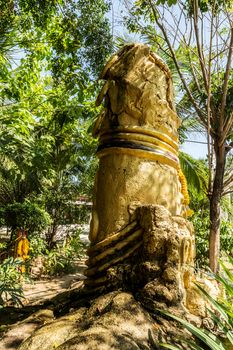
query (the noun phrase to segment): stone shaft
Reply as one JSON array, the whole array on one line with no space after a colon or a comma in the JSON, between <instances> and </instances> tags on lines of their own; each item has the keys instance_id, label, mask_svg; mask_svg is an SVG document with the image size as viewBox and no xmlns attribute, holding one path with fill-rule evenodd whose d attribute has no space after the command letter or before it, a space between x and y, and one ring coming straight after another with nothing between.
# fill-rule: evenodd
<instances>
[{"instance_id":1,"label":"stone shaft","mask_svg":"<svg viewBox=\"0 0 233 350\"><path fill-rule=\"evenodd\" d=\"M134 220L134 210L141 205L159 204L164 206L174 215L182 215L183 210L181 188L178 173L179 167L177 130L180 123L173 104L172 85L170 73L167 67L158 56L151 51L148 46L140 44L133 44L124 47L118 54L113 56L106 65L101 76L106 82L97 100L98 105L104 98L105 106L95 124L94 133L99 139L99 146L97 154L99 158L99 168L96 179L92 220L90 234L90 241L94 244L121 230Z\"/></svg>"}]
</instances>

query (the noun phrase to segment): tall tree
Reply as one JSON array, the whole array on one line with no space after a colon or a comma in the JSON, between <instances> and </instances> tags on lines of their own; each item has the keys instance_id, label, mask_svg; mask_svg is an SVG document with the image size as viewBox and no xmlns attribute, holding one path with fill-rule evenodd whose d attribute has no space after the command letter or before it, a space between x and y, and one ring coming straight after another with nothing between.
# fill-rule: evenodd
<instances>
[{"instance_id":1,"label":"tall tree","mask_svg":"<svg viewBox=\"0 0 233 350\"><path fill-rule=\"evenodd\" d=\"M91 157L94 152L95 144L90 137L90 124L98 113L98 109L94 105L95 97L98 92L98 85L95 80L99 73L106 58L112 51L112 40L108 21L105 15L109 9L109 4L107 0L87 1L79 0L10 0L0 2L1 23L0 28L0 63L3 68L0 72L0 119L1 123L0 132L0 158L5 161L0 169L0 187L4 193L8 184L11 195L7 197L10 202L16 201L23 202L26 198L34 196L37 201L41 193L48 203L52 197L55 206L55 199L64 201L73 198L82 180L82 173L91 163ZM6 204L1 198L0 190L0 200L2 205ZM34 186L29 186L34 177ZM48 210L52 201L47 206Z\"/></svg>"},{"instance_id":2,"label":"tall tree","mask_svg":"<svg viewBox=\"0 0 233 350\"><path fill-rule=\"evenodd\" d=\"M232 11L233 1L229 0L188 0L184 1L176 0L139 0L133 2L133 6L129 6L128 29L140 33L161 52L172 65L176 71L176 76L180 81L181 88L178 95L183 97L183 112L187 114L195 114L207 132L209 168L209 182L207 194L210 202L210 221L209 254L210 267L215 272L218 268L218 260L220 248L220 205L222 197L232 191L233 175L232 167L226 171L226 159L233 146L233 136L232 132L233 118L233 71L232 67L233 49L233 22Z\"/></svg>"}]
</instances>

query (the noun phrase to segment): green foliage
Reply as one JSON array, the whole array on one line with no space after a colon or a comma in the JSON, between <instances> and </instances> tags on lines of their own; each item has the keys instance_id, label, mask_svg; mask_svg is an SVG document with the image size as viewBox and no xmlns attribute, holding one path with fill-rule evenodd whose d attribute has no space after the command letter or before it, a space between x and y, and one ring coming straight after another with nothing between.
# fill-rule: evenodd
<instances>
[{"instance_id":1,"label":"green foliage","mask_svg":"<svg viewBox=\"0 0 233 350\"><path fill-rule=\"evenodd\" d=\"M52 276L55 275L59 275L65 273L69 273L75 271L75 259L79 259L84 254L83 245L79 238L80 232L76 231L73 235L66 240L63 246L58 245L54 248L46 252L44 266L44 273Z\"/></svg>"},{"instance_id":2,"label":"green foliage","mask_svg":"<svg viewBox=\"0 0 233 350\"><path fill-rule=\"evenodd\" d=\"M43 256L43 274L51 276L56 276L61 274L74 272L76 268L75 265L75 260L80 259L84 254L84 246L80 239L80 230L76 230L68 234L62 245L58 244L53 248L49 250L47 242L43 238L34 236L30 238L30 259L34 260L33 259L39 256Z\"/></svg>"},{"instance_id":3,"label":"green foliage","mask_svg":"<svg viewBox=\"0 0 233 350\"><path fill-rule=\"evenodd\" d=\"M187 180L188 186L190 191L194 190L197 194L201 194L201 192L206 191L207 187L208 175L208 170L206 166L204 161L194 159L189 155L183 152L179 152L179 155L180 165L185 176Z\"/></svg>"},{"instance_id":4,"label":"green foliage","mask_svg":"<svg viewBox=\"0 0 233 350\"><path fill-rule=\"evenodd\" d=\"M84 224L88 222L90 217L91 211L91 207L84 204L76 204L72 202L67 202L69 203L62 203L61 212L61 214L57 221L58 223L62 225L67 224L67 225L72 224L76 224L77 222L80 224Z\"/></svg>"},{"instance_id":5,"label":"green foliage","mask_svg":"<svg viewBox=\"0 0 233 350\"><path fill-rule=\"evenodd\" d=\"M3 226L5 222L4 219L4 208L0 207L0 226Z\"/></svg>"},{"instance_id":6,"label":"green foliage","mask_svg":"<svg viewBox=\"0 0 233 350\"><path fill-rule=\"evenodd\" d=\"M30 163L31 157L24 153L17 145L15 150L14 148L15 155L19 158L20 165L17 160L13 160L11 156L2 155L0 154L1 163L0 168L0 202L3 207L8 204L12 204L16 202L23 202L27 198L38 195L42 191L42 187L40 181L38 173L38 169L32 167L28 164L28 160ZM8 146L5 145L3 149L7 152ZM27 161L24 161L24 156ZM4 210L1 207L0 211ZM19 152L22 152L18 156ZM5 157L10 157L11 159ZM11 147L13 146L11 143Z\"/></svg>"},{"instance_id":7,"label":"green foliage","mask_svg":"<svg viewBox=\"0 0 233 350\"><path fill-rule=\"evenodd\" d=\"M4 214L5 224L13 230L17 229L21 227L28 231L30 235L37 234L35 233L40 233L48 227L51 222L50 216L44 209L40 208L37 204L27 201L23 203L18 203L10 204L5 207Z\"/></svg>"},{"instance_id":8,"label":"green foliage","mask_svg":"<svg viewBox=\"0 0 233 350\"><path fill-rule=\"evenodd\" d=\"M208 235L210 222L209 217L209 203L208 199L205 194L206 188L207 188L208 170L204 161L200 160L196 160L184 152L179 152L179 158L182 170L185 176L187 181L189 194L190 198L190 207L193 211L193 215L190 217L190 221L193 223L194 227L196 242L196 265L199 267L203 267L207 266L208 262Z\"/></svg>"},{"instance_id":9,"label":"green foliage","mask_svg":"<svg viewBox=\"0 0 233 350\"><path fill-rule=\"evenodd\" d=\"M30 250L29 254L31 260L32 259L38 256L41 256L45 254L47 250L47 245L45 239L42 238L38 236L33 236L29 238L30 246Z\"/></svg>"},{"instance_id":10,"label":"green foliage","mask_svg":"<svg viewBox=\"0 0 233 350\"><path fill-rule=\"evenodd\" d=\"M54 233L67 203L75 201L80 194L89 194L92 188L94 169L96 165L94 158L96 143L91 136L91 125L99 112L94 103L99 84L93 83L102 68L107 56L112 52L112 40L108 20L105 15L109 9L109 2L104 0L91 1L75 0L54 0L50 1L24 0L11 0L10 2L0 1L1 20L0 29L1 38L0 43L1 84L0 99L0 206L8 213L16 203L23 204L27 201L46 208L52 219L52 232ZM19 225L10 223L12 227ZM24 223L24 217L19 224ZM7 214L8 222L11 218Z\"/></svg>"},{"instance_id":11,"label":"green foliage","mask_svg":"<svg viewBox=\"0 0 233 350\"><path fill-rule=\"evenodd\" d=\"M193 211L193 215L190 217L190 221L193 223L194 227L196 242L196 263L197 267L203 268L208 266L208 257L209 235L210 220L209 217L209 201L204 192L199 192L193 187L189 185L190 203L190 207ZM225 214L225 216L229 215L228 208L222 204L222 212L225 213L221 221L220 230L221 234L220 237L221 255L232 254L233 247L232 226L232 219L228 220L223 218Z\"/></svg>"},{"instance_id":12,"label":"green foliage","mask_svg":"<svg viewBox=\"0 0 233 350\"><path fill-rule=\"evenodd\" d=\"M229 255L232 255L233 249L233 245L232 226L232 221L231 221L223 219L221 221L220 232L221 230L220 241L221 249L222 253L225 253Z\"/></svg>"},{"instance_id":13,"label":"green foliage","mask_svg":"<svg viewBox=\"0 0 233 350\"><path fill-rule=\"evenodd\" d=\"M194 226L195 235L196 253L196 264L199 268L208 267L208 249L209 229L210 225L209 212L209 205L208 200L206 197L198 195L193 192L191 196L191 204L190 206L194 213L190 219Z\"/></svg>"},{"instance_id":14,"label":"green foliage","mask_svg":"<svg viewBox=\"0 0 233 350\"><path fill-rule=\"evenodd\" d=\"M107 0L84 1L68 0L39 1L35 0L11 0L10 2L0 1L1 22L0 27L1 38L0 43L1 82L0 101L0 200L3 212L0 216L12 229L22 225L32 231L41 231L48 219L38 208L45 208L50 215L52 224L50 242L55 234L58 224L63 223L70 203L75 202L80 194L90 194L93 184L94 170L97 164L94 156L96 144L91 135L91 125L99 112L94 103L99 84L93 84L112 48L112 40L108 20L105 16L110 6ZM15 63L16 49L19 60Z\"/></svg>"},{"instance_id":15,"label":"green foliage","mask_svg":"<svg viewBox=\"0 0 233 350\"><path fill-rule=\"evenodd\" d=\"M7 245L7 243L5 242L0 242L0 252L4 251L6 249Z\"/></svg>"},{"instance_id":16,"label":"green foliage","mask_svg":"<svg viewBox=\"0 0 233 350\"><path fill-rule=\"evenodd\" d=\"M208 256L209 234L210 221L209 214L209 200L206 194L207 190L208 170L206 166L206 162L203 160L196 160L184 152L180 152L179 157L182 170L185 175L187 180L190 199L190 207L193 211L193 215L190 217L190 221L193 223L194 227L196 242L196 266L202 268L208 266ZM232 226L232 203L230 199L222 199L222 217L220 229L221 234L220 238L221 248L221 254L232 254L233 247Z\"/></svg>"},{"instance_id":17,"label":"green foliage","mask_svg":"<svg viewBox=\"0 0 233 350\"><path fill-rule=\"evenodd\" d=\"M24 298L23 294L22 283L22 276L20 270L22 263L22 259L18 259L14 260L11 256L11 258L5 259L0 265L0 307L6 306L9 301L15 305L22 305L22 299Z\"/></svg>"},{"instance_id":18,"label":"green foliage","mask_svg":"<svg viewBox=\"0 0 233 350\"><path fill-rule=\"evenodd\" d=\"M217 0L219 1L213 0L198 0L198 3L200 11L204 13L208 11L210 7L214 7L213 6L219 11L222 9L229 7L231 8L232 4L232 1L230 0ZM156 5L166 5L170 6L174 5L178 3L178 0L157 0ZM186 0L184 3L185 7L188 9L190 14L193 12L191 12L193 5L193 1L191 0Z\"/></svg>"},{"instance_id":19,"label":"green foliage","mask_svg":"<svg viewBox=\"0 0 233 350\"><path fill-rule=\"evenodd\" d=\"M62 247L56 246L56 247L47 252L46 257L44 263L44 274L53 276L55 275L59 275L64 272L72 272L71 263L71 261L67 259L65 249Z\"/></svg>"},{"instance_id":20,"label":"green foliage","mask_svg":"<svg viewBox=\"0 0 233 350\"><path fill-rule=\"evenodd\" d=\"M157 0L157 3L155 4L160 5L165 5L167 2L168 6L171 6L177 3L177 0Z\"/></svg>"},{"instance_id":21,"label":"green foliage","mask_svg":"<svg viewBox=\"0 0 233 350\"><path fill-rule=\"evenodd\" d=\"M181 323L183 327L187 329L195 338L201 341L199 345L195 342L183 340L183 345L188 344L191 349L197 349L201 350L203 349L222 350L231 348L233 344L233 316L232 309L233 287L233 275L232 270L233 264L233 260L230 256L227 263L221 262L222 273L213 275L215 279L226 294L224 298L217 300L213 299L202 287L198 286L199 289L203 296L207 299L211 306L212 310L209 309L209 315L212 319L217 329L217 333L222 335L221 336L217 336L211 332L205 329L196 327L186 321L167 312L161 311L164 314ZM173 349L181 349L184 347L179 347L167 344L161 344L162 347Z\"/></svg>"},{"instance_id":22,"label":"green foliage","mask_svg":"<svg viewBox=\"0 0 233 350\"><path fill-rule=\"evenodd\" d=\"M232 6L232 0L198 0L198 2L199 8L202 13L206 13L207 12L211 9L215 9L214 10L215 13L219 12L228 8L230 9ZM193 1L189 0L187 1L186 2L186 7L188 11L188 12L191 16L193 13Z\"/></svg>"}]
</instances>

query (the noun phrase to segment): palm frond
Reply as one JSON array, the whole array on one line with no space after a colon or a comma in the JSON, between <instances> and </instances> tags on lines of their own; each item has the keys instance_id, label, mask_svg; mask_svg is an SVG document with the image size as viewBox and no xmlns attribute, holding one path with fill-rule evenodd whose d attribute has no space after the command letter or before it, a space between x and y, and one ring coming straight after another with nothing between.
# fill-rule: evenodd
<instances>
[{"instance_id":1,"label":"palm frond","mask_svg":"<svg viewBox=\"0 0 233 350\"><path fill-rule=\"evenodd\" d=\"M158 310L163 314L170 317L175 320L182 324L191 334L208 346L209 349L218 350L229 349L229 346L233 346L233 308L232 304L233 292L233 275L232 271L233 263L233 258L229 256L228 260L230 268L222 260L220 263L222 270L221 274L213 274L214 278L225 292L224 299L223 297L216 300L210 295L202 287L197 284L196 285L200 291L204 298L205 297L208 302L210 306L208 310L210 316L217 328L221 333L221 338L214 335L206 329L200 329L190 324L189 322L171 314L169 312ZM185 344L189 344L191 348L200 350L204 349L201 347L196 347L197 345L192 346L187 339L181 339ZM169 344L161 344L161 346L166 348L175 350L180 349ZM226 341L228 341L228 346L226 342Z\"/></svg>"},{"instance_id":2,"label":"palm frond","mask_svg":"<svg viewBox=\"0 0 233 350\"><path fill-rule=\"evenodd\" d=\"M194 188L199 192L205 190L206 190L207 186L208 176L207 170L203 162L194 159L189 155L183 152L180 152L179 155L180 164L183 172L186 177L188 185L189 186Z\"/></svg>"},{"instance_id":3,"label":"palm frond","mask_svg":"<svg viewBox=\"0 0 233 350\"><path fill-rule=\"evenodd\" d=\"M160 343L160 345L161 347L173 350L181 350L181 348L173 345L164 343Z\"/></svg>"},{"instance_id":4,"label":"palm frond","mask_svg":"<svg viewBox=\"0 0 233 350\"><path fill-rule=\"evenodd\" d=\"M182 319L181 318L171 314L171 313L161 310L157 310L164 315L169 317L177 321L183 325L189 332L207 345L210 349L215 350L226 350L225 346L222 343L217 337L210 332L204 329L201 329L193 325L187 321ZM186 339L183 339L183 342L186 343Z\"/></svg>"}]
</instances>

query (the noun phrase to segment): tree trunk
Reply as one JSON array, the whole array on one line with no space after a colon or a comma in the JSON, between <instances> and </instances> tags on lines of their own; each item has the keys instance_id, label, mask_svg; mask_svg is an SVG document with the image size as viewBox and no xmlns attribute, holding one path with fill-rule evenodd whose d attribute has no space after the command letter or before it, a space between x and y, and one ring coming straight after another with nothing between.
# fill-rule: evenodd
<instances>
[{"instance_id":1,"label":"tree trunk","mask_svg":"<svg viewBox=\"0 0 233 350\"><path fill-rule=\"evenodd\" d=\"M225 150L225 146L219 146L218 140L214 140L214 144L216 163L216 168L214 177L213 188L212 193L210 199L210 224L209 247L209 261L211 270L216 273L218 270L219 265L220 243L220 218L221 212L220 207L223 190L223 181L225 166L225 161L226 155Z\"/></svg>"},{"instance_id":2,"label":"tree trunk","mask_svg":"<svg viewBox=\"0 0 233 350\"><path fill-rule=\"evenodd\" d=\"M55 236L57 231L57 226L54 222L51 227L49 229L47 235L47 240L46 238L47 242L48 248L53 248L55 244L54 239Z\"/></svg>"},{"instance_id":3,"label":"tree trunk","mask_svg":"<svg viewBox=\"0 0 233 350\"><path fill-rule=\"evenodd\" d=\"M58 212L59 212L56 207L52 212L52 223L48 230L46 240L47 240L48 248L51 249L55 246L54 238L57 232L58 226Z\"/></svg>"}]
</instances>

